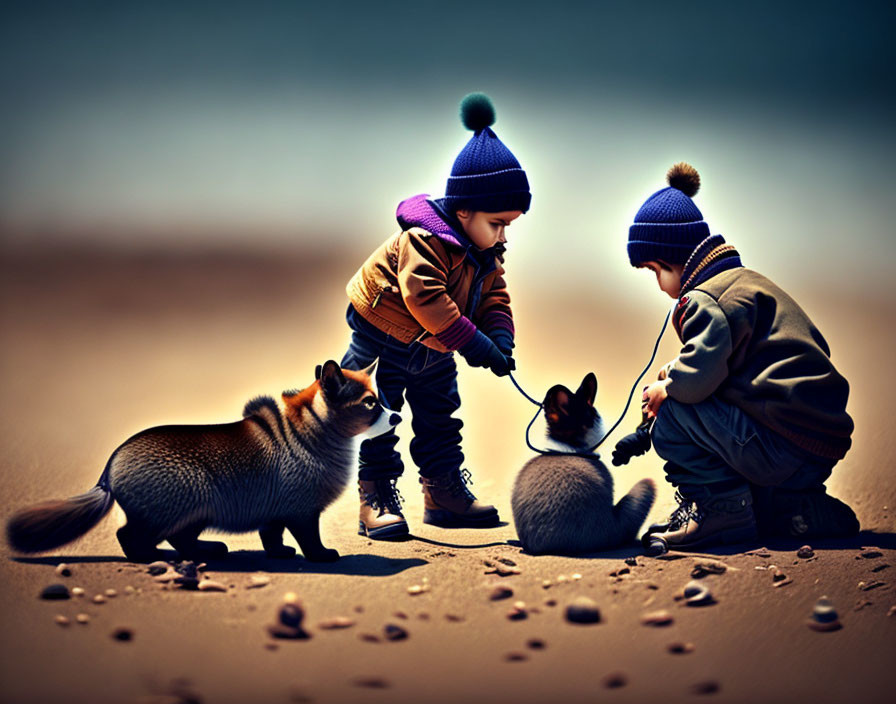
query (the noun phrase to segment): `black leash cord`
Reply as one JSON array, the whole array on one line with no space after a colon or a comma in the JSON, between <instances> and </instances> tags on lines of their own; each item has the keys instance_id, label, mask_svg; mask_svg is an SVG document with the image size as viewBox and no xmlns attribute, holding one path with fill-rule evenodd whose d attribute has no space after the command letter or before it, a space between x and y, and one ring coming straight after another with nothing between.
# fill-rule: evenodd
<instances>
[{"instance_id":1,"label":"black leash cord","mask_svg":"<svg viewBox=\"0 0 896 704\"><path fill-rule=\"evenodd\" d=\"M512 374L509 372L509 377L516 388L525 398L538 407L537 412L528 425L526 431L525 438L527 446L534 452L544 455L563 455L586 456L591 455L621 423L628 411L631 401L638 386L644 376L654 363L659 346L668 324L672 312L671 308L667 313L663 324L654 346L650 359L632 386L624 408L619 418L597 443L584 450L566 452L562 451L544 450L534 447L529 440L529 433L536 420L544 407L542 403L537 401L523 390Z\"/></svg>"}]
</instances>

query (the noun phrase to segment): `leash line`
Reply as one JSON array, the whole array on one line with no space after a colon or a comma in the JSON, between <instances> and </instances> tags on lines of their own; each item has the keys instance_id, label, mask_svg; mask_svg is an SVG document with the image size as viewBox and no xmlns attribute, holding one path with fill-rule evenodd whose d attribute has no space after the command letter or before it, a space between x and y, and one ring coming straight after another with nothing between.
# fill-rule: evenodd
<instances>
[{"instance_id":1,"label":"leash line","mask_svg":"<svg viewBox=\"0 0 896 704\"><path fill-rule=\"evenodd\" d=\"M655 361L660 343L665 332L673 310L677 304L677 301L668 312L655 342L650 359L633 384L621 415L608 431L607 430L598 442L585 450L575 451L562 451L544 450L534 447L529 440L529 434L531 429L544 407L542 403L537 401L524 391L511 372L507 374L516 388L525 398L538 407L536 413L527 426L525 436L526 443L530 450L543 455L560 455L589 456L598 448L621 423L628 411L633 397L639 383Z\"/></svg>"}]
</instances>

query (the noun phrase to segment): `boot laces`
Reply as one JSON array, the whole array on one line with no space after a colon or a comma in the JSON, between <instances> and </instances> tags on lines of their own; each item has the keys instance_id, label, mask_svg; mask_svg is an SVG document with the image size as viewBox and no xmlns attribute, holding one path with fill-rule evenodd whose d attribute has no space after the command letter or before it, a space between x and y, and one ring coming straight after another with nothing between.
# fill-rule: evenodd
<instances>
[{"instance_id":1,"label":"boot laces","mask_svg":"<svg viewBox=\"0 0 896 704\"><path fill-rule=\"evenodd\" d=\"M453 472L448 475L445 487L452 496L463 495L472 502L476 500L476 498L469 489L467 485L473 483L470 471L464 467L457 472Z\"/></svg>"},{"instance_id":2,"label":"boot laces","mask_svg":"<svg viewBox=\"0 0 896 704\"><path fill-rule=\"evenodd\" d=\"M401 514L401 504L405 501L396 485L397 479L392 478L385 480L380 480L376 481L376 492L364 494L364 501L376 510L389 512L395 514Z\"/></svg>"},{"instance_id":3,"label":"boot laces","mask_svg":"<svg viewBox=\"0 0 896 704\"><path fill-rule=\"evenodd\" d=\"M675 499L678 503L677 507L670 516L670 528L675 529L679 528L689 520L697 516L697 508L696 503L684 496L679 491L675 491Z\"/></svg>"}]
</instances>

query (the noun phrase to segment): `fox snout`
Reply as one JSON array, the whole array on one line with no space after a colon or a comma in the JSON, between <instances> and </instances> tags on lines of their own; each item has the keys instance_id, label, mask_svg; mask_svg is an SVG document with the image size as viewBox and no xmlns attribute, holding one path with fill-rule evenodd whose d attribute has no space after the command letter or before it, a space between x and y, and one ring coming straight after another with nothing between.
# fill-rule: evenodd
<instances>
[{"instance_id":1,"label":"fox snout","mask_svg":"<svg viewBox=\"0 0 896 704\"><path fill-rule=\"evenodd\" d=\"M371 438L384 434L400 423L402 419L400 413L383 407L379 415L372 425L363 433L366 437Z\"/></svg>"}]
</instances>

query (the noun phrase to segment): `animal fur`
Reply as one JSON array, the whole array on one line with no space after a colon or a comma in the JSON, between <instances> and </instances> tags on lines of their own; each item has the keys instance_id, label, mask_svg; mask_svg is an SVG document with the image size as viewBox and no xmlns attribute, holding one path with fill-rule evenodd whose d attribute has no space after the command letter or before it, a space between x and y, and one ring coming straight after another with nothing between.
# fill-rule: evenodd
<instances>
[{"instance_id":1,"label":"animal fur","mask_svg":"<svg viewBox=\"0 0 896 704\"><path fill-rule=\"evenodd\" d=\"M145 430L127 440L113 452L97 485L82 495L25 509L12 517L7 526L8 541L18 552L43 552L71 542L93 528L117 501L128 519L117 535L125 555L134 562L158 559L157 543L166 540L185 557L226 555L226 544L197 540L205 528L237 533L258 530L267 555L290 558L296 551L282 542L284 528L295 536L306 559L320 561L336 560L339 553L322 545L318 526L320 513L342 493L348 481L353 457L353 436L366 432L383 433L397 422L398 415L381 407L372 384L373 366L361 372L340 369L337 363L331 360L318 369L316 382L302 391L283 393L281 406L271 397L259 397L246 404L242 421L217 425L164 426Z\"/></svg>"},{"instance_id":2,"label":"animal fur","mask_svg":"<svg viewBox=\"0 0 896 704\"><path fill-rule=\"evenodd\" d=\"M539 456L529 461L518 474L512 491L511 504L517 533L524 548L528 553L570 555L610 549L634 540L654 501L656 485L649 479L640 480L614 507L612 477L597 455L578 456L557 454ZM596 443L603 435L603 422L593 405L597 389L596 376L588 374L575 394L564 386L558 385L549 390L544 401L549 440L560 450L580 451Z\"/></svg>"}]
</instances>

